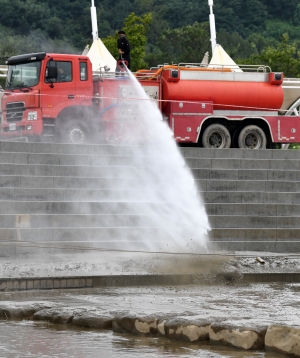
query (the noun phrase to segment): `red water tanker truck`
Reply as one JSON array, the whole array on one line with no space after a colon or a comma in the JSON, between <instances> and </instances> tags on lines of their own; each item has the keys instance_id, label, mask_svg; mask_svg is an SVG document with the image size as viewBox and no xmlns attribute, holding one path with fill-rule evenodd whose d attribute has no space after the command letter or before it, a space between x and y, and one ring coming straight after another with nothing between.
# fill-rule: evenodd
<instances>
[{"instance_id":1,"label":"red water tanker truck","mask_svg":"<svg viewBox=\"0 0 300 358\"><path fill-rule=\"evenodd\" d=\"M156 101L161 111L163 119L168 122L176 141L181 144L201 146L207 148L247 148L251 149L272 148L279 143L300 143L300 120L297 110L286 116L280 111L284 98L282 83L284 74L271 72L268 67L261 66L236 72L229 68L213 67L204 67L194 64L161 65L150 70L140 70L135 75L150 98ZM121 138L124 125L122 116L118 117L121 101L132 85L125 71L118 76L101 71L95 75L89 58L85 56L61 54L34 53L10 57L7 61L8 71L5 92L2 98L1 140L13 140L20 139L46 141L52 140L72 143L103 142L107 143L116 142ZM124 124L130 128L128 117Z\"/></svg>"}]
</instances>

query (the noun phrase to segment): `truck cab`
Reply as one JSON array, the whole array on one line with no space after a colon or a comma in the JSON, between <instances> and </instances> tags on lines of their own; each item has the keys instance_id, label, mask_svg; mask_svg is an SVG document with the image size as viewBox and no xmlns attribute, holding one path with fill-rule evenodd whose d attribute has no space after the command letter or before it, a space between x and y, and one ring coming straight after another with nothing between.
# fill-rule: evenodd
<instances>
[{"instance_id":1,"label":"truck cab","mask_svg":"<svg viewBox=\"0 0 300 358\"><path fill-rule=\"evenodd\" d=\"M43 52L10 57L7 61L8 73L5 88L5 93L2 98L2 112L1 135L3 139L22 137L34 137L46 139L55 135L55 126L57 121L61 121L60 126L67 125L68 119L84 121L81 114L84 109L91 107L93 95L93 78L90 60L85 56L57 54L47 54Z\"/></svg>"}]
</instances>

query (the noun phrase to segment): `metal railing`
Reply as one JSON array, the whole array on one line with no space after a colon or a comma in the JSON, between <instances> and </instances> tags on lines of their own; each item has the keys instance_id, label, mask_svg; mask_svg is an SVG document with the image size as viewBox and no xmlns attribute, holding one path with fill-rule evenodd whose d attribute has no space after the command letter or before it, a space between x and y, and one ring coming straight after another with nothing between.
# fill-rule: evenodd
<instances>
[{"instance_id":1,"label":"metal railing","mask_svg":"<svg viewBox=\"0 0 300 358\"><path fill-rule=\"evenodd\" d=\"M244 72L260 72L267 73L272 72L270 66L262 65L255 65L235 64L231 64L227 65L216 63L217 64L210 63L207 65L205 65L201 63L180 63L179 62L178 67L195 68L200 68L217 69L225 71L228 70L237 71L241 70Z\"/></svg>"},{"instance_id":2,"label":"metal railing","mask_svg":"<svg viewBox=\"0 0 300 358\"><path fill-rule=\"evenodd\" d=\"M6 77L7 75L8 70L8 66L4 65L0 65L0 77Z\"/></svg>"}]
</instances>

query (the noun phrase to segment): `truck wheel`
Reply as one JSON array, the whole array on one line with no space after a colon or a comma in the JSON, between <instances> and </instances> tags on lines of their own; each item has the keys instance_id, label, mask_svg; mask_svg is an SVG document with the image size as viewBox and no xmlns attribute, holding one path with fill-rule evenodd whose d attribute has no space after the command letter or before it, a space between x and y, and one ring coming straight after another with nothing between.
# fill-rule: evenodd
<instances>
[{"instance_id":1,"label":"truck wheel","mask_svg":"<svg viewBox=\"0 0 300 358\"><path fill-rule=\"evenodd\" d=\"M264 132L260 127L253 125L249 125L242 129L239 136L238 140L239 148L248 149L265 149L267 143L266 136Z\"/></svg>"},{"instance_id":2,"label":"truck wheel","mask_svg":"<svg viewBox=\"0 0 300 358\"><path fill-rule=\"evenodd\" d=\"M89 134L87 129L82 123L76 122L74 120L74 123L70 122L63 126L61 136L61 138L64 143L79 144L85 144L87 143L89 138Z\"/></svg>"},{"instance_id":3,"label":"truck wheel","mask_svg":"<svg viewBox=\"0 0 300 358\"><path fill-rule=\"evenodd\" d=\"M230 148L231 143L231 139L230 134L226 127L220 124L213 124L206 128L203 134L202 139L202 143L204 148L213 148L217 149L226 148Z\"/></svg>"}]
</instances>

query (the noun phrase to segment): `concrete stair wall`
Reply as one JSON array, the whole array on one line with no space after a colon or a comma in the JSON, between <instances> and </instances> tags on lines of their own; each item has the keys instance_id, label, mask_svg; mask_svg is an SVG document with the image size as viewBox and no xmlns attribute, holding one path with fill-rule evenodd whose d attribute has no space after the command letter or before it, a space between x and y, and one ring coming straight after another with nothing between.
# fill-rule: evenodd
<instances>
[{"instance_id":1,"label":"concrete stair wall","mask_svg":"<svg viewBox=\"0 0 300 358\"><path fill-rule=\"evenodd\" d=\"M63 245L87 247L129 249L131 244L136 250L144 249L140 239L146 232L148 236L158 237L162 234L151 215L157 204L144 201L142 192L135 189L141 175L147 171L147 158L144 157L143 166L135 167L127 146L97 145L85 145L77 146L64 144L42 143L0 142L0 255L10 255L34 250L35 245L48 246ZM202 193L211 226L210 241L209 246L213 249L284 252L300 252L300 152L295 150L242 150L238 149L216 150L197 148L179 148L194 176L197 187ZM121 240L124 235L130 238L130 242ZM25 246L24 242L32 245ZM167 209L169 204L165 203Z\"/></svg>"},{"instance_id":2,"label":"concrete stair wall","mask_svg":"<svg viewBox=\"0 0 300 358\"><path fill-rule=\"evenodd\" d=\"M194 175L198 186L202 188L204 199L212 228L211 235L211 242L216 244L220 248L229 250L248 251L300 252L300 152L296 150L243 150L237 149L219 150L213 150L190 148L181 148L182 152Z\"/></svg>"}]
</instances>

